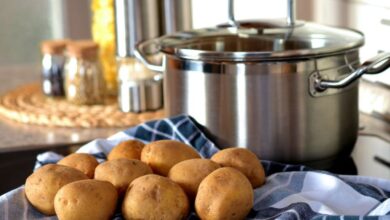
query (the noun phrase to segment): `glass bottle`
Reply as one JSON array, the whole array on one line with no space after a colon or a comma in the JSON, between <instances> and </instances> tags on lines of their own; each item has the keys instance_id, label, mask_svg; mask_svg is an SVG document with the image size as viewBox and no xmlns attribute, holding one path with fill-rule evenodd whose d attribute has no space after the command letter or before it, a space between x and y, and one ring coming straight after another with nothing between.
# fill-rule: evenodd
<instances>
[{"instance_id":1,"label":"glass bottle","mask_svg":"<svg viewBox=\"0 0 390 220\"><path fill-rule=\"evenodd\" d=\"M80 41L72 42L67 45L68 57L65 66L65 91L67 100L72 103L81 105L104 104L105 88L105 84L98 57L99 47L95 42L86 40L87 41Z\"/></svg>"},{"instance_id":2,"label":"glass bottle","mask_svg":"<svg viewBox=\"0 0 390 220\"><path fill-rule=\"evenodd\" d=\"M64 77L63 75L65 59L64 53L66 46L67 40L50 40L48 41L43 41L41 45L42 61L41 87L44 94L48 96L65 96L64 87Z\"/></svg>"},{"instance_id":3,"label":"glass bottle","mask_svg":"<svg viewBox=\"0 0 390 220\"><path fill-rule=\"evenodd\" d=\"M115 37L114 14L114 0L91 0L92 20L92 36L94 41L99 44L100 51L99 56L102 67L102 70L105 82L107 95L117 96L117 72L115 56Z\"/></svg>"}]
</instances>

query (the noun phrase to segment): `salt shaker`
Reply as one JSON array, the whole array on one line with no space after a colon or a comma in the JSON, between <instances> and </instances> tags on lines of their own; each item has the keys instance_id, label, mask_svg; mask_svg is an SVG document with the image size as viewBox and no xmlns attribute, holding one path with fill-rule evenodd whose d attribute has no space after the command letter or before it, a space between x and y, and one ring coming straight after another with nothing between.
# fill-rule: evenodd
<instances>
[{"instance_id":1,"label":"salt shaker","mask_svg":"<svg viewBox=\"0 0 390 220\"><path fill-rule=\"evenodd\" d=\"M81 105L84 104L88 105L95 104L104 104L105 84L101 69L100 63L98 57L98 52L99 46L94 41L85 40L81 41L72 42L67 45L68 57L65 66L65 91L67 100L72 103Z\"/></svg>"},{"instance_id":2,"label":"salt shaker","mask_svg":"<svg viewBox=\"0 0 390 220\"><path fill-rule=\"evenodd\" d=\"M64 52L66 47L67 41L65 40L50 40L46 41L43 41L41 45L42 61L41 87L44 94L48 96L65 96L64 88L63 83L64 85L64 77L63 75L65 59Z\"/></svg>"}]
</instances>

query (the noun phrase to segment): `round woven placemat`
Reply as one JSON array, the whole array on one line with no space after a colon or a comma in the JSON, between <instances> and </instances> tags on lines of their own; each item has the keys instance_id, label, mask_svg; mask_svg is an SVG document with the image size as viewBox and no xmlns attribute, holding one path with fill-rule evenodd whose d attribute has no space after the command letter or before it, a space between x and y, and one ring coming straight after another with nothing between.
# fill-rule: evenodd
<instances>
[{"instance_id":1,"label":"round woven placemat","mask_svg":"<svg viewBox=\"0 0 390 220\"><path fill-rule=\"evenodd\" d=\"M68 102L64 99L46 97L41 91L39 83L35 83L22 86L5 94L0 99L0 114L12 120L24 123L50 126L67 127L82 127L86 128L107 127L126 127L135 125L149 120L163 118L164 116L163 110L141 113L126 113L119 111L116 99L108 98L105 101L105 105L75 105Z\"/></svg>"}]
</instances>

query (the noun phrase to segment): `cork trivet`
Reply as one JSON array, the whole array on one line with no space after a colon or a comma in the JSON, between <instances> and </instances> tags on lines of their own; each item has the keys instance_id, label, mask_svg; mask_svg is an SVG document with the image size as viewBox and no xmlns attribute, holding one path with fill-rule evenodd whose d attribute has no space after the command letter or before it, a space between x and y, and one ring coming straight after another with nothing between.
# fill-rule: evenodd
<instances>
[{"instance_id":1,"label":"cork trivet","mask_svg":"<svg viewBox=\"0 0 390 220\"><path fill-rule=\"evenodd\" d=\"M86 128L109 127L126 127L136 125L145 121L163 118L164 116L163 110L154 111L142 113L126 113L119 111L116 99L111 98L107 98L104 105L85 105L83 106L71 104L64 99L46 97L41 91L39 83L35 83L22 86L5 94L0 99L0 114L10 119L23 123L51 126L64 127L82 127Z\"/></svg>"}]
</instances>

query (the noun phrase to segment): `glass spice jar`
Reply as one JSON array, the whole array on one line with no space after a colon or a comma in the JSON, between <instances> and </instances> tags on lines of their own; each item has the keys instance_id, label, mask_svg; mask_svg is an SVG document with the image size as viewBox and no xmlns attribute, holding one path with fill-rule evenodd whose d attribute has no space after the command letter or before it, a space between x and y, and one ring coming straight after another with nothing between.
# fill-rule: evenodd
<instances>
[{"instance_id":1,"label":"glass spice jar","mask_svg":"<svg viewBox=\"0 0 390 220\"><path fill-rule=\"evenodd\" d=\"M64 87L64 78L63 73L64 69L65 57L64 52L66 47L67 41L65 40L50 40L41 42L42 64L41 85L42 91L45 95L50 96L65 96Z\"/></svg>"},{"instance_id":2,"label":"glass spice jar","mask_svg":"<svg viewBox=\"0 0 390 220\"><path fill-rule=\"evenodd\" d=\"M67 100L72 103L81 105L104 104L105 84L98 57L99 47L95 42L87 40L83 41L77 41L67 44L68 58L65 65L65 91Z\"/></svg>"}]
</instances>

